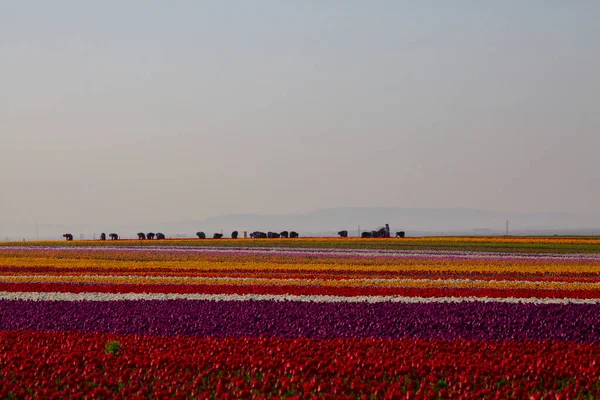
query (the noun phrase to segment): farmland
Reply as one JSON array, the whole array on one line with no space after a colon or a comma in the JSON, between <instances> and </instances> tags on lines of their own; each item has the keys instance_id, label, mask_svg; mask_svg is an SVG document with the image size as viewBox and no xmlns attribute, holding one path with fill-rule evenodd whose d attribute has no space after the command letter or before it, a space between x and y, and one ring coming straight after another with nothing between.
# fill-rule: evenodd
<instances>
[{"instance_id":1,"label":"farmland","mask_svg":"<svg viewBox=\"0 0 600 400\"><path fill-rule=\"evenodd\" d=\"M0 398L314 398L597 398L600 394L600 239L572 237L492 238L453 238L361 239L303 238L298 239L142 240L0 243Z\"/></svg>"}]
</instances>

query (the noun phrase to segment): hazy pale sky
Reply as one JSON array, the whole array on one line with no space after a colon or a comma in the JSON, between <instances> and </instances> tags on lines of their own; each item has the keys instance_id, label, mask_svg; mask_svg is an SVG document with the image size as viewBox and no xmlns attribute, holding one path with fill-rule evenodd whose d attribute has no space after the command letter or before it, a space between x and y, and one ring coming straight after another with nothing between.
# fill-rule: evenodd
<instances>
[{"instance_id":1,"label":"hazy pale sky","mask_svg":"<svg viewBox=\"0 0 600 400\"><path fill-rule=\"evenodd\" d=\"M596 214L600 203L600 0L410 1L307 0L297 1L63 1L0 0L0 221L32 221L69 223L167 221L241 212L293 213L340 206L464 207L514 211L564 211Z\"/></svg>"}]
</instances>

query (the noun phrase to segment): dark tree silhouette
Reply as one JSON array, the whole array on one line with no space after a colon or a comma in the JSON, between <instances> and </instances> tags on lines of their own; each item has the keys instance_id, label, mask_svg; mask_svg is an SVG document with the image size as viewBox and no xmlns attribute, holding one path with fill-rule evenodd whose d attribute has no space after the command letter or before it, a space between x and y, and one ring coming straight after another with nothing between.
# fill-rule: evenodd
<instances>
[{"instance_id":1,"label":"dark tree silhouette","mask_svg":"<svg viewBox=\"0 0 600 400\"><path fill-rule=\"evenodd\" d=\"M293 231L291 231L290 234L290 238L298 238L299 236L299 234L297 232Z\"/></svg>"},{"instance_id":2,"label":"dark tree silhouette","mask_svg":"<svg viewBox=\"0 0 600 400\"><path fill-rule=\"evenodd\" d=\"M156 235L156 239L158 240L162 240L165 239L165 235L162 233L157 233Z\"/></svg>"},{"instance_id":3,"label":"dark tree silhouette","mask_svg":"<svg viewBox=\"0 0 600 400\"><path fill-rule=\"evenodd\" d=\"M105 233L101 233L100 238L100 240L106 240L106 235Z\"/></svg>"},{"instance_id":4,"label":"dark tree silhouette","mask_svg":"<svg viewBox=\"0 0 600 400\"><path fill-rule=\"evenodd\" d=\"M197 235L199 239L205 239L206 237L205 233L200 231L195 234Z\"/></svg>"},{"instance_id":5,"label":"dark tree silhouette","mask_svg":"<svg viewBox=\"0 0 600 400\"><path fill-rule=\"evenodd\" d=\"M219 233L214 233L213 238L214 239L221 239L223 236L223 234Z\"/></svg>"},{"instance_id":6,"label":"dark tree silhouette","mask_svg":"<svg viewBox=\"0 0 600 400\"><path fill-rule=\"evenodd\" d=\"M233 239L237 239L238 237L238 233L239 235L238 231L233 231L231 235L232 240Z\"/></svg>"},{"instance_id":7,"label":"dark tree silhouette","mask_svg":"<svg viewBox=\"0 0 600 400\"><path fill-rule=\"evenodd\" d=\"M403 231L399 231L397 232L396 233L396 237L404 238L405 236L405 232Z\"/></svg>"},{"instance_id":8,"label":"dark tree silhouette","mask_svg":"<svg viewBox=\"0 0 600 400\"><path fill-rule=\"evenodd\" d=\"M251 238L266 238L268 237L266 233L258 231L254 231L256 232L252 232L250 235Z\"/></svg>"},{"instance_id":9,"label":"dark tree silhouette","mask_svg":"<svg viewBox=\"0 0 600 400\"><path fill-rule=\"evenodd\" d=\"M109 236L111 239L112 240L118 240L119 238L118 234L114 233L110 233L112 234L109 234Z\"/></svg>"},{"instance_id":10,"label":"dark tree silhouette","mask_svg":"<svg viewBox=\"0 0 600 400\"><path fill-rule=\"evenodd\" d=\"M344 237L344 238L348 237L348 231L346 230L341 230L343 231L339 231L338 234L340 237Z\"/></svg>"},{"instance_id":11,"label":"dark tree silhouette","mask_svg":"<svg viewBox=\"0 0 600 400\"><path fill-rule=\"evenodd\" d=\"M289 232L287 231L282 231L280 234L281 238L288 238L289 236Z\"/></svg>"},{"instance_id":12,"label":"dark tree silhouette","mask_svg":"<svg viewBox=\"0 0 600 400\"><path fill-rule=\"evenodd\" d=\"M156 236L156 234L152 232L148 232L150 233L146 233L148 234L146 235L147 239L151 240L155 238Z\"/></svg>"},{"instance_id":13,"label":"dark tree silhouette","mask_svg":"<svg viewBox=\"0 0 600 400\"><path fill-rule=\"evenodd\" d=\"M280 238L280 234L275 232L268 232L267 237L270 238Z\"/></svg>"},{"instance_id":14,"label":"dark tree silhouette","mask_svg":"<svg viewBox=\"0 0 600 400\"><path fill-rule=\"evenodd\" d=\"M138 239L143 240L147 239L146 238L146 235L144 233L140 232L136 235L138 235Z\"/></svg>"},{"instance_id":15,"label":"dark tree silhouette","mask_svg":"<svg viewBox=\"0 0 600 400\"><path fill-rule=\"evenodd\" d=\"M61 235L68 241L72 241L73 239L73 235L69 233L68 233Z\"/></svg>"},{"instance_id":16,"label":"dark tree silhouette","mask_svg":"<svg viewBox=\"0 0 600 400\"><path fill-rule=\"evenodd\" d=\"M372 236L372 232L371 232L366 231L361 233L361 238L371 238Z\"/></svg>"}]
</instances>

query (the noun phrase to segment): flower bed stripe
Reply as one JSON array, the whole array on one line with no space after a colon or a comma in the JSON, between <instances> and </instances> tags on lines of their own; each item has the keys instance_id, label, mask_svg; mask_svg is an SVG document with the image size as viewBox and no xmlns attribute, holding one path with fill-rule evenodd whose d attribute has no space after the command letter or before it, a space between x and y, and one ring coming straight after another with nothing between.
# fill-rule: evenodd
<instances>
[{"instance_id":1,"label":"flower bed stripe","mask_svg":"<svg viewBox=\"0 0 600 400\"><path fill-rule=\"evenodd\" d=\"M272 262L257 260L250 257L243 260L228 261L204 260L178 261L115 260L66 258L62 259L41 258L5 257L0 256L0 266L9 268L52 267L56 269L65 268L101 268L111 271L116 268L141 268L157 270L164 269L178 269L198 272L211 271L288 271L301 272L318 271L331 273L347 271L399 273L404 271L438 273L450 272L457 273L470 273L474 271L482 273L519 273L523 272L541 274L588 274L592 276L600 276L600 263L584 262L571 263L565 262L491 262L479 260L471 260L467 262L452 262L448 260L411 260L393 263L378 263L372 260L361 263L322 263L295 258L286 263L280 262Z\"/></svg>"},{"instance_id":2,"label":"flower bed stripe","mask_svg":"<svg viewBox=\"0 0 600 400\"><path fill-rule=\"evenodd\" d=\"M576 291L562 290L512 289L468 288L413 288L399 287L395 288L359 287L337 287L291 286L280 285L272 286L244 285L172 285L168 284L152 285L119 284L113 285L102 284L62 283L0 283L0 291L9 292L41 292L86 293L94 292L103 293L138 293L223 294L316 295L320 296L324 295L350 297L361 296L373 296L434 297L446 297L467 298L474 297L503 298L535 298L544 299L548 298L569 299L595 299L600 298L599 291L580 290Z\"/></svg>"},{"instance_id":3,"label":"flower bed stripe","mask_svg":"<svg viewBox=\"0 0 600 400\"><path fill-rule=\"evenodd\" d=\"M113 284L125 284L130 283L140 285L173 283L178 284L225 285L249 285L268 286L283 285L290 286L351 287L406 287L425 288L429 287L444 288L480 288L513 289L534 289L545 290L549 289L578 290L600 290L600 282L566 282L556 281L550 282L526 280L490 280L468 279L441 279L373 278L312 279L286 278L232 277L180 276L151 276L129 275L4 275L0 277L0 282L15 283L33 283L37 282L68 283Z\"/></svg>"},{"instance_id":4,"label":"flower bed stripe","mask_svg":"<svg viewBox=\"0 0 600 400\"><path fill-rule=\"evenodd\" d=\"M73 331L133 334L211 336L219 337L236 336L256 337L261 336L322 338L348 337L367 338L397 338L408 337L419 338L505 340L547 339L576 342L600 343L600 304L529 304L505 302L439 299L423 303L414 298L406 299L410 303L389 301L376 303L338 301L332 302L292 301L288 295L288 301L256 301L247 296L248 301L165 300L109 301L0 301L0 330ZM164 300L173 297L163 294Z\"/></svg>"},{"instance_id":5,"label":"flower bed stripe","mask_svg":"<svg viewBox=\"0 0 600 400\"><path fill-rule=\"evenodd\" d=\"M111 253L115 252L146 253L226 255L231 254L254 255L274 255L307 257L311 256L324 257L364 257L371 258L378 257L401 258L439 258L456 260L465 259L503 259L526 260L561 260L600 261L600 253L567 253L561 254L539 253L501 252L449 250L445 251L435 250L414 250L364 249L319 248L301 247L296 248L274 247L266 247L230 246L226 247L212 246L164 246L154 245L152 246L104 246L100 247L86 246L0 246L0 252L18 251L29 252L46 252L50 253L67 252L79 254L86 253Z\"/></svg>"},{"instance_id":6,"label":"flower bed stripe","mask_svg":"<svg viewBox=\"0 0 600 400\"><path fill-rule=\"evenodd\" d=\"M70 292L7 292L0 292L0 300L53 301L136 301L140 300L149 301L175 300L210 301L264 301L318 303L450 303L477 302L485 303L542 304L600 304L600 298L553 298L525 297L521 298L515 297L489 297L485 296L451 297L436 296L426 297L417 296L379 295L330 295L278 294L234 293L228 294L218 290L218 294L194 293L164 293L160 292L154 293L136 292L124 293L80 291L76 293Z\"/></svg>"},{"instance_id":7,"label":"flower bed stripe","mask_svg":"<svg viewBox=\"0 0 600 400\"><path fill-rule=\"evenodd\" d=\"M271 338L225 338L173 337L103 334L98 333L9 331L0 333L0 398L52 397L123 398L170 398L178 390L192 398L231 397L235 398L284 396L295 393L313 397L350 398L376 397L389 398L476 398L498 396L502 398L529 398L552 388L566 398L598 398L600 389L597 383L600 372L600 345L543 341L509 342L495 342L471 340L356 339L348 338L327 340ZM118 356L105 353L108 342L118 343Z\"/></svg>"},{"instance_id":8,"label":"flower bed stripe","mask_svg":"<svg viewBox=\"0 0 600 400\"><path fill-rule=\"evenodd\" d=\"M112 276L117 275L147 276L220 277L246 278L250 277L275 279L283 277L297 279L307 279L324 278L332 280L336 279L377 278L416 279L451 279L449 278L484 280L504 280L508 281L521 280L540 282L600 282L600 273L586 273L576 274L564 272L552 274L537 274L524 271L505 273L497 273L476 271L466 272L445 271L441 272L431 271L361 271L357 270L335 271L320 270L308 271L288 270L258 271L246 270L242 271L232 270L204 270L196 271L192 269L172 268L156 268L117 267L111 268L77 267L56 268L49 266L18 267L0 266L0 277L4 276L49 275L53 276L76 275Z\"/></svg>"}]
</instances>

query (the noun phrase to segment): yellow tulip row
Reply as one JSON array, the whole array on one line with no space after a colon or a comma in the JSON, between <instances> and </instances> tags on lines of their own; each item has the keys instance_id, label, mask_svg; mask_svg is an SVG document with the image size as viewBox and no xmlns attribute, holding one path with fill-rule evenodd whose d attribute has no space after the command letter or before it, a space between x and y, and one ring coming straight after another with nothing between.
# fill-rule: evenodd
<instances>
[{"instance_id":1,"label":"yellow tulip row","mask_svg":"<svg viewBox=\"0 0 600 400\"><path fill-rule=\"evenodd\" d=\"M37 276L0 276L0 282L7 283L82 283L105 284L133 284L137 285L158 284L184 284L207 285L278 285L336 287L402 287L425 288L486 288L509 289L551 289L574 290L600 290L600 283L537 281L483 280L451 279L318 279L284 279L262 278L234 278L176 277L120 276L59 276L39 275Z\"/></svg>"},{"instance_id":2,"label":"yellow tulip row","mask_svg":"<svg viewBox=\"0 0 600 400\"><path fill-rule=\"evenodd\" d=\"M0 267L14 267L25 268L46 267L56 269L65 269L89 268L110 270L115 269L150 270L165 270L174 269L194 271L229 271L236 270L252 272L267 271L331 271L376 272L410 272L425 271L442 273L447 272L514 273L543 274L598 274L600 270L600 262L596 261L592 262L521 260L510 261L502 260L458 260L436 259L408 259L401 262L387 263L383 260L375 264L338 264L320 263L314 260L310 264L294 258L290 263L254 261L249 257L247 261L223 262L201 260L181 261L133 261L65 258L57 259L43 258L5 257L0 255Z\"/></svg>"}]
</instances>

